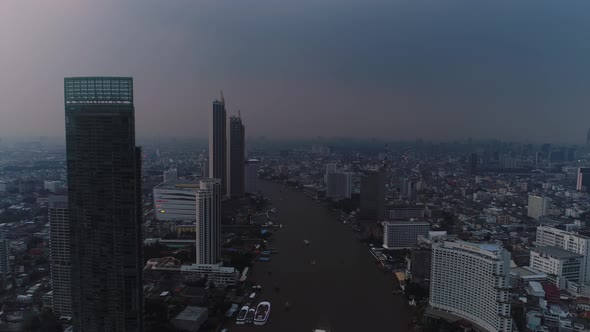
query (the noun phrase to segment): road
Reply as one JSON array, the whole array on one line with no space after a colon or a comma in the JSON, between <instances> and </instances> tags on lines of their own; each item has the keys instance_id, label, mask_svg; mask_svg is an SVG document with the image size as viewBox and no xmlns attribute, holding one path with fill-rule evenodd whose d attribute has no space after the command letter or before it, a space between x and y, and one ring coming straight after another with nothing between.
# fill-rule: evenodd
<instances>
[{"instance_id":1,"label":"road","mask_svg":"<svg viewBox=\"0 0 590 332\"><path fill-rule=\"evenodd\" d=\"M230 332L239 331L295 331L310 332L321 323L330 325L331 332L386 331L409 331L409 309L402 296L392 294L394 282L392 274L386 274L378 269L366 245L361 244L348 226L336 221L326 208L294 189L288 189L279 184L260 181L260 188L278 210L278 222L284 226L274 234L271 246L280 251L268 262L256 262L252 270L249 279L263 286L263 290L254 303L266 300L271 302L272 308L268 322L265 326L235 325L235 315L226 326ZM291 309L286 311L283 304L290 301ZM305 238L312 243L308 246L304 244ZM275 285L281 289L276 293ZM311 264L312 259L316 261L315 265Z\"/></svg>"}]
</instances>

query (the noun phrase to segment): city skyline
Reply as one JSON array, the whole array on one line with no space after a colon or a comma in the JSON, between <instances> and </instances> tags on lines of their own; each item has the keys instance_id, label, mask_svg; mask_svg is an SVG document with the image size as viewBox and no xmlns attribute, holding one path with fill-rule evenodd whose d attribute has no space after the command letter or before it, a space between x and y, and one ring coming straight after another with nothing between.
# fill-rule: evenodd
<instances>
[{"instance_id":1,"label":"city skyline","mask_svg":"<svg viewBox=\"0 0 590 332\"><path fill-rule=\"evenodd\" d=\"M585 45L590 25L585 16L590 4L573 1L566 6L545 1L510 2L510 12L505 1L484 4L461 1L441 7L435 2L419 4L375 0L361 4L347 1L319 3L308 1L280 5L257 1L248 4L232 3L159 3L119 2L83 3L63 0L60 5L39 3L35 7L12 0L0 3L0 35L6 43L6 52L0 56L0 66L3 70L3 117L0 127L1 135L61 136L63 125L58 119L63 105L61 91L51 83L62 77L99 73L130 76L137 78L137 136L175 134L179 136L207 137L206 115L210 108L210 101L220 88L226 91L228 111L243 110L252 136L283 137L374 137L392 139L453 139L470 137L526 141L583 142L590 118L584 111L590 104L584 87L589 86L590 54ZM221 14L231 24L215 24ZM73 44L78 45L71 53L60 52ZM37 91L35 98L27 98L30 90Z\"/></svg>"}]
</instances>

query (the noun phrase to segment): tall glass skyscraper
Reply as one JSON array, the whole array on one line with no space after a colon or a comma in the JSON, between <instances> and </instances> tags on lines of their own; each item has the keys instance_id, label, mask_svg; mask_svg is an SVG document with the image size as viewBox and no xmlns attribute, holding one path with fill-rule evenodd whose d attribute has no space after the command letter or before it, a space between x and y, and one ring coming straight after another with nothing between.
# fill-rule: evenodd
<instances>
[{"instance_id":1,"label":"tall glass skyscraper","mask_svg":"<svg viewBox=\"0 0 590 332\"><path fill-rule=\"evenodd\" d=\"M228 164L227 169L228 173L227 178L227 195L233 197L244 196L245 176L245 129L240 116L238 115L229 117L228 136L227 140L228 146Z\"/></svg>"},{"instance_id":2,"label":"tall glass skyscraper","mask_svg":"<svg viewBox=\"0 0 590 332\"><path fill-rule=\"evenodd\" d=\"M143 307L142 281L141 174L141 150L135 146L135 131L133 89L133 79L124 77L79 77L65 79L65 108L70 239L72 278L72 305L74 331L141 331Z\"/></svg>"},{"instance_id":3,"label":"tall glass skyscraper","mask_svg":"<svg viewBox=\"0 0 590 332\"><path fill-rule=\"evenodd\" d=\"M222 92L220 100L215 100L213 103L212 115L210 119L209 134L209 178L216 178L221 180L222 194L226 194L227 180L227 139L226 134L227 130L226 125L226 115L225 102Z\"/></svg>"}]
</instances>

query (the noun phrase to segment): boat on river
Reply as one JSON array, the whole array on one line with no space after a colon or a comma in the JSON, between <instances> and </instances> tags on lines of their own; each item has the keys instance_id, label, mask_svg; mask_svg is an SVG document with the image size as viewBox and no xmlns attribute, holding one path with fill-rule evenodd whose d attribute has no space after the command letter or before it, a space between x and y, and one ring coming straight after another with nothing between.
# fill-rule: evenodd
<instances>
[{"instance_id":1,"label":"boat on river","mask_svg":"<svg viewBox=\"0 0 590 332\"><path fill-rule=\"evenodd\" d=\"M271 308L271 304L267 301L263 301L258 304L254 318L254 324L257 325L262 325L266 324L267 321L270 313Z\"/></svg>"}]
</instances>

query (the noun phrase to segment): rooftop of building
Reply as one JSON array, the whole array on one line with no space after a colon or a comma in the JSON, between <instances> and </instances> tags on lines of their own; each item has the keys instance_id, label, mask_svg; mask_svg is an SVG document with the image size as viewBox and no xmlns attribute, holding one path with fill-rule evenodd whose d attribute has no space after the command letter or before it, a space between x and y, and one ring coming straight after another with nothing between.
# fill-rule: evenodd
<instances>
[{"instance_id":1,"label":"rooftop of building","mask_svg":"<svg viewBox=\"0 0 590 332\"><path fill-rule=\"evenodd\" d=\"M540 246L542 247L538 247L531 249L536 252L545 254L557 258L574 258L583 257L583 256L567 250L552 246Z\"/></svg>"},{"instance_id":2,"label":"rooftop of building","mask_svg":"<svg viewBox=\"0 0 590 332\"><path fill-rule=\"evenodd\" d=\"M208 312L208 308L195 306L187 306L177 317L176 315L176 319L189 320L194 320L198 318L198 316L205 312Z\"/></svg>"},{"instance_id":3,"label":"rooftop of building","mask_svg":"<svg viewBox=\"0 0 590 332\"><path fill-rule=\"evenodd\" d=\"M480 252L486 252L495 254L503 250L502 246L498 244L490 243L477 243L461 241L444 241L444 247L451 248L460 249L469 251Z\"/></svg>"},{"instance_id":4,"label":"rooftop of building","mask_svg":"<svg viewBox=\"0 0 590 332\"><path fill-rule=\"evenodd\" d=\"M546 273L538 271L528 266L525 266L521 267L514 267L510 269L510 273L519 275L520 277L537 276L545 275L546 277Z\"/></svg>"},{"instance_id":5,"label":"rooftop of building","mask_svg":"<svg viewBox=\"0 0 590 332\"><path fill-rule=\"evenodd\" d=\"M200 189L200 182L198 181L179 180L176 180L172 181L164 182L156 186L154 189L158 189L179 190L183 190L193 192L195 192Z\"/></svg>"},{"instance_id":6,"label":"rooftop of building","mask_svg":"<svg viewBox=\"0 0 590 332\"><path fill-rule=\"evenodd\" d=\"M394 220L384 221L383 224L398 225L426 225L430 226L430 223L426 221L420 220L406 219L408 220Z\"/></svg>"}]
</instances>

